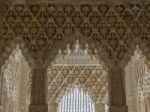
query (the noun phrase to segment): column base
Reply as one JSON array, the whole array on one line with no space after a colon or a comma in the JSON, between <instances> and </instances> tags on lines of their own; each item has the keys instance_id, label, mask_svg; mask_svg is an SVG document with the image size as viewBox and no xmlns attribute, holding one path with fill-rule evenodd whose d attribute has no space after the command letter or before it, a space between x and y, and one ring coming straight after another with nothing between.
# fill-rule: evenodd
<instances>
[{"instance_id":1,"label":"column base","mask_svg":"<svg viewBox=\"0 0 150 112\"><path fill-rule=\"evenodd\" d=\"M46 105L30 105L29 108L29 112L48 112L48 106Z\"/></svg>"},{"instance_id":2,"label":"column base","mask_svg":"<svg viewBox=\"0 0 150 112\"><path fill-rule=\"evenodd\" d=\"M128 107L126 106L107 106L106 108L106 112L128 112Z\"/></svg>"},{"instance_id":3,"label":"column base","mask_svg":"<svg viewBox=\"0 0 150 112\"><path fill-rule=\"evenodd\" d=\"M3 112L2 108L3 109L1 104L0 106L0 112Z\"/></svg>"}]
</instances>

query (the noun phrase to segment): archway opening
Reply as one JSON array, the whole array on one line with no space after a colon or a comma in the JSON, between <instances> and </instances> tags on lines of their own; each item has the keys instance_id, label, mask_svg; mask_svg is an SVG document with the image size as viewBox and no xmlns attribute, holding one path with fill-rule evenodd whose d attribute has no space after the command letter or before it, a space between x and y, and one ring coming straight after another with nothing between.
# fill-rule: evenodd
<instances>
[{"instance_id":1,"label":"archway opening","mask_svg":"<svg viewBox=\"0 0 150 112\"><path fill-rule=\"evenodd\" d=\"M95 112L95 110L94 103L90 97L87 92L85 94L84 91L76 86L76 87L69 89L71 90L67 93L69 94L64 95L60 102L59 103L59 112Z\"/></svg>"},{"instance_id":2,"label":"archway opening","mask_svg":"<svg viewBox=\"0 0 150 112\"><path fill-rule=\"evenodd\" d=\"M8 60L6 60L6 62L3 66L1 72L2 76L2 104L3 112L28 112L28 107L30 103L30 99L31 83L31 68L29 67L27 62L20 49L19 48L18 44L16 48L16 49L13 50L11 55L10 55Z\"/></svg>"},{"instance_id":3,"label":"archway opening","mask_svg":"<svg viewBox=\"0 0 150 112\"><path fill-rule=\"evenodd\" d=\"M146 63L147 61L144 55L143 55L141 50L140 50L137 45L137 48L134 53L134 54L126 67L125 71L126 73L125 77L126 87L126 96L128 108L129 112L149 112L150 110L150 70L147 65Z\"/></svg>"},{"instance_id":4,"label":"archway opening","mask_svg":"<svg viewBox=\"0 0 150 112\"><path fill-rule=\"evenodd\" d=\"M59 112L65 111L66 112L71 111L73 112L77 110L75 109L82 109L78 111L87 112L91 111L93 112L97 111L104 112L105 110L105 105L107 97L107 78L108 73L107 72L107 68L103 62L98 58L96 50L89 50L88 45L84 46L80 45L79 41L77 40L75 44L72 47L68 44L66 49L62 51L63 50L59 50L57 55L55 59L52 63L50 67L48 67L48 71L47 75L48 79L48 99L47 99L49 106L50 104L49 112L51 111L52 107L54 111L59 110ZM77 96L77 92L81 93L80 95L84 93L87 99L83 100L75 99L78 97L70 97L71 94L75 94L73 93L75 92ZM67 98L69 98L72 105L72 107L67 106L68 100ZM82 104L82 102L84 106L82 108L78 107L77 103ZM93 106L90 107L85 105L87 102ZM62 106L62 102L64 102L63 104L67 104L63 106ZM73 101L77 101L76 103L74 102L73 104ZM66 97L66 95L70 96Z\"/></svg>"}]
</instances>

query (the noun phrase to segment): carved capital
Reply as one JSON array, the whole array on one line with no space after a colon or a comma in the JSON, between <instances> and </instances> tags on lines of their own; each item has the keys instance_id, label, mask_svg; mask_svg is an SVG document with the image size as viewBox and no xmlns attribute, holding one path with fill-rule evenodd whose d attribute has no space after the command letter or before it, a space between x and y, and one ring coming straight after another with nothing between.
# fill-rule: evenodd
<instances>
[{"instance_id":1,"label":"carved capital","mask_svg":"<svg viewBox=\"0 0 150 112\"><path fill-rule=\"evenodd\" d=\"M46 105L30 105L29 110L29 112L48 112L48 106Z\"/></svg>"},{"instance_id":2,"label":"carved capital","mask_svg":"<svg viewBox=\"0 0 150 112\"><path fill-rule=\"evenodd\" d=\"M128 110L127 106L109 106L106 108L106 112L128 112Z\"/></svg>"}]
</instances>

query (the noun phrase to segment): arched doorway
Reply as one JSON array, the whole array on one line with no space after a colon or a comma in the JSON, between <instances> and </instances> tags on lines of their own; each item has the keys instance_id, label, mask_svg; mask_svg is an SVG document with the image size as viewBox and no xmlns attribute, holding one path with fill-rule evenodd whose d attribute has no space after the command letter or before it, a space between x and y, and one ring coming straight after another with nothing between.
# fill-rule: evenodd
<instances>
[{"instance_id":1,"label":"arched doorway","mask_svg":"<svg viewBox=\"0 0 150 112\"><path fill-rule=\"evenodd\" d=\"M126 67L126 76L125 74L126 82L126 94L127 101L129 112L149 112L150 110L150 70L146 64L145 62L146 62L145 56L143 55L141 50L140 50L137 45L137 48L134 53L130 61Z\"/></svg>"},{"instance_id":2,"label":"arched doorway","mask_svg":"<svg viewBox=\"0 0 150 112\"><path fill-rule=\"evenodd\" d=\"M59 49L58 54L52 64L48 69L47 78L48 76L48 98L47 100L50 107L49 112L53 111L57 111L59 110L60 112L65 111L65 112L70 111L74 111L77 109L82 109L79 111L86 112L93 112L97 111L102 112L101 110L104 112L107 95L107 69L102 61L98 61L96 51L95 49L93 54L91 50L89 50L88 45L82 46L80 45L78 39L75 44L74 44L72 48L68 44L66 49L62 51L60 50ZM70 95L72 94L76 95L73 93L80 93L81 91L81 94L76 94L77 95L85 96L81 98L87 97L85 98L88 98L83 101L84 100L79 100L78 97L72 96L71 98ZM70 98L70 102L77 101L71 104L73 108L69 108L69 106L63 105L66 106L61 109L60 105L64 104L68 104L68 98ZM75 104L80 104L83 103L82 107L80 108ZM87 106L86 103L90 103L91 107ZM97 107L100 107L101 109L97 109ZM69 95L67 98L64 96Z\"/></svg>"},{"instance_id":3,"label":"arched doorway","mask_svg":"<svg viewBox=\"0 0 150 112\"><path fill-rule=\"evenodd\" d=\"M31 79L31 69L28 65L27 61L26 60L22 54L21 49L20 51L19 46L17 46L16 49L13 50L11 55L10 55L8 60L7 60L5 64L2 68L2 69L1 73L3 77L2 90L2 102L3 112L28 112L28 107L30 103Z\"/></svg>"},{"instance_id":4,"label":"arched doorway","mask_svg":"<svg viewBox=\"0 0 150 112\"><path fill-rule=\"evenodd\" d=\"M69 92L67 93L69 94L64 95L60 102L59 103L59 112L95 112L94 102L92 100L88 94L89 93L84 93L83 89L81 89L77 87L72 87L74 88L71 88Z\"/></svg>"}]
</instances>

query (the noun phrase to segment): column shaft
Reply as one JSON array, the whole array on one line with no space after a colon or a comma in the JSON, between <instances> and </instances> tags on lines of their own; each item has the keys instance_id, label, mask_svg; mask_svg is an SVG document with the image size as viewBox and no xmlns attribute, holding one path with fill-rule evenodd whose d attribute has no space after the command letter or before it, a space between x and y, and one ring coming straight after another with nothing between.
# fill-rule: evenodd
<instances>
[{"instance_id":1,"label":"column shaft","mask_svg":"<svg viewBox=\"0 0 150 112\"><path fill-rule=\"evenodd\" d=\"M58 104L54 102L53 102L49 104L49 108L48 112L58 112Z\"/></svg>"},{"instance_id":2,"label":"column shaft","mask_svg":"<svg viewBox=\"0 0 150 112\"><path fill-rule=\"evenodd\" d=\"M46 69L41 67L39 67L34 69L33 68L32 75L32 81L31 96L31 103L29 108L29 112L48 112L48 107L46 103Z\"/></svg>"},{"instance_id":3,"label":"column shaft","mask_svg":"<svg viewBox=\"0 0 150 112\"><path fill-rule=\"evenodd\" d=\"M3 112L2 107L2 105L0 105L0 112Z\"/></svg>"},{"instance_id":4,"label":"column shaft","mask_svg":"<svg viewBox=\"0 0 150 112\"><path fill-rule=\"evenodd\" d=\"M95 106L95 112L105 112L105 104L101 103L96 103Z\"/></svg>"},{"instance_id":5,"label":"column shaft","mask_svg":"<svg viewBox=\"0 0 150 112\"><path fill-rule=\"evenodd\" d=\"M118 65L115 65L109 69L108 82L108 100L107 104L108 108L107 107L107 112L128 112L127 106L126 103L125 85L124 81L125 79L124 77L125 73L123 69Z\"/></svg>"}]
</instances>

